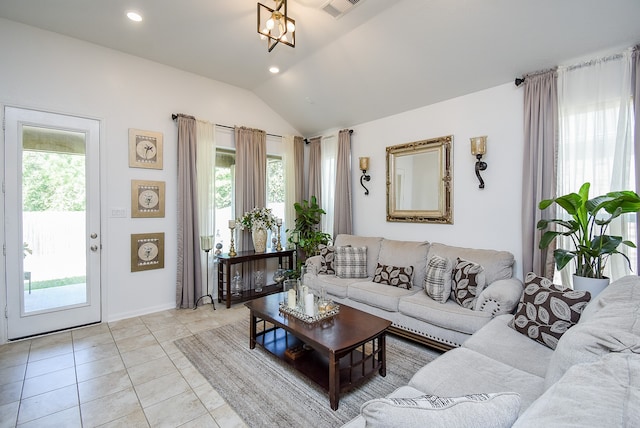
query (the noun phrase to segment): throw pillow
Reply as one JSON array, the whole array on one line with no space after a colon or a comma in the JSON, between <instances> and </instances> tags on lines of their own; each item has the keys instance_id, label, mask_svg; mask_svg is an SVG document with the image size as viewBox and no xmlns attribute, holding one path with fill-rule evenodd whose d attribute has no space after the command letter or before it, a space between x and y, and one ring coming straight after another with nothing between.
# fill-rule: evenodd
<instances>
[{"instance_id":1,"label":"throw pillow","mask_svg":"<svg viewBox=\"0 0 640 428\"><path fill-rule=\"evenodd\" d=\"M320 267L318 273L320 274L335 275L334 265L335 255L335 246L327 246L322 244L318 246L319 250L319 254L321 258L320 263Z\"/></svg>"},{"instance_id":2,"label":"throw pillow","mask_svg":"<svg viewBox=\"0 0 640 428\"><path fill-rule=\"evenodd\" d=\"M462 307L472 309L475 305L478 296L484 287L486 282L484 268L480 265L474 262L458 258L452 272L452 285L451 298Z\"/></svg>"},{"instance_id":3,"label":"throw pillow","mask_svg":"<svg viewBox=\"0 0 640 428\"><path fill-rule=\"evenodd\" d=\"M528 273L525 278L525 288L511 325L515 330L552 349L556 348L559 339L568 329L577 323L583 310L591 299L589 291L577 291L563 288L553 284L547 279L539 277L533 273Z\"/></svg>"},{"instance_id":4,"label":"throw pillow","mask_svg":"<svg viewBox=\"0 0 640 428\"><path fill-rule=\"evenodd\" d=\"M426 272L424 283L424 288L427 294L434 300L444 304L449 298L451 291L451 284L452 262L447 258L434 255L430 257L427 263Z\"/></svg>"},{"instance_id":5,"label":"throw pillow","mask_svg":"<svg viewBox=\"0 0 640 428\"><path fill-rule=\"evenodd\" d=\"M339 246L341 247L336 247L335 254L334 267L336 275L341 278L367 278L367 247Z\"/></svg>"},{"instance_id":6,"label":"throw pillow","mask_svg":"<svg viewBox=\"0 0 640 428\"><path fill-rule=\"evenodd\" d=\"M373 282L394 286L406 289L411 289L412 284L413 266L403 267L389 266L378 263L373 278Z\"/></svg>"},{"instance_id":7,"label":"throw pillow","mask_svg":"<svg viewBox=\"0 0 640 428\"><path fill-rule=\"evenodd\" d=\"M441 427L511 427L516 420L520 409L520 396L516 393L492 393L488 394L475 394L450 398L431 395L425 395L414 398L387 398L370 400L361 406L361 413L365 420L367 428L372 427L401 427L405 428L434 426Z\"/></svg>"}]
</instances>

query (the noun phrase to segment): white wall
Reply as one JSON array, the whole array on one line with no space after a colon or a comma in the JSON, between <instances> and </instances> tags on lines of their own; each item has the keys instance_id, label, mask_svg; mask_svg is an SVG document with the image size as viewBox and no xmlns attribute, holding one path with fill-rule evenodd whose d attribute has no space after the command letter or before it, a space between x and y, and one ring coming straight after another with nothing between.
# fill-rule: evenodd
<instances>
[{"instance_id":1,"label":"white wall","mask_svg":"<svg viewBox=\"0 0 640 428\"><path fill-rule=\"evenodd\" d=\"M299 134L288 123L251 92L122 53L6 20L0 18L0 55L3 59L0 69L0 104L32 108L95 118L102 120L102 245L103 287L106 306L103 320L108 321L174 307L176 275L176 196L177 178L176 151L177 128L171 118L171 113L183 113L216 123L254 127L276 134ZM130 183L131 179L166 180L166 217L161 219L130 219ZM164 133L164 170L128 168L128 127ZM130 233L165 232L165 269L130 273ZM110 218L111 208L127 208L127 218ZM4 317L0 317L0 344L6 331ZM6 294L4 282L0 291L0 307L4 307Z\"/></svg>"},{"instance_id":2,"label":"white wall","mask_svg":"<svg viewBox=\"0 0 640 428\"><path fill-rule=\"evenodd\" d=\"M516 259L516 274L521 278L521 204L523 137L523 92L511 83L352 127L353 208L354 234L408 240L424 240L460 246L511 251ZM386 147L445 135L453 135L453 225L386 222ZM470 152L470 137L487 135L487 155L483 158L488 164L487 170L481 173L485 183L485 189L479 189L474 167L476 159ZM371 193L366 197L359 183L358 159L362 156L369 156L371 181L365 184Z\"/></svg>"}]
</instances>

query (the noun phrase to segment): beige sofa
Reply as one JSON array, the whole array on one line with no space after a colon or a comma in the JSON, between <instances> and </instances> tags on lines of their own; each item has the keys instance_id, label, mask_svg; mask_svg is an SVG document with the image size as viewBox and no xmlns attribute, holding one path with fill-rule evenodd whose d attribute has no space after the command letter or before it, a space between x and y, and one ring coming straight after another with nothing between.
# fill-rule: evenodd
<instances>
[{"instance_id":1,"label":"beige sofa","mask_svg":"<svg viewBox=\"0 0 640 428\"><path fill-rule=\"evenodd\" d=\"M634 275L625 277L612 283L585 307L577 323L562 335L553 350L510 327L514 315L502 315L495 318L473 335L459 348L448 351L426 365L413 376L408 385L402 386L390 395L395 401L386 399L374 400L363 404L360 415L344 426L350 428L383 426L387 428L421 426L490 426L480 423L487 412L492 416L490 427L512 426L520 428L611 427L640 427L640 308L640 278ZM471 394L483 394L486 400L479 402L446 405L436 409L421 408L402 399L419 397L426 394L442 397L461 397Z\"/></svg>"},{"instance_id":2,"label":"beige sofa","mask_svg":"<svg viewBox=\"0 0 640 428\"><path fill-rule=\"evenodd\" d=\"M346 304L392 321L392 332L427 344L438 349L445 350L461 346L465 340L498 315L512 313L522 293L522 282L513 277L514 257L510 252L456 247L438 243L392 240L379 237L369 237L341 234L336 237L334 246L366 247L367 278L345 278L323 273L305 275L305 282L315 290L325 289L328 296L339 303ZM454 262L458 257L478 263L483 267L486 284L475 300L472 308L463 307L451 299L443 303L437 302L425 293L424 284L427 262L432 255L444 256ZM412 287L408 290L371 281L378 263L391 266L413 266ZM308 258L306 263L310 272L319 272L322 267L322 255Z\"/></svg>"}]
</instances>

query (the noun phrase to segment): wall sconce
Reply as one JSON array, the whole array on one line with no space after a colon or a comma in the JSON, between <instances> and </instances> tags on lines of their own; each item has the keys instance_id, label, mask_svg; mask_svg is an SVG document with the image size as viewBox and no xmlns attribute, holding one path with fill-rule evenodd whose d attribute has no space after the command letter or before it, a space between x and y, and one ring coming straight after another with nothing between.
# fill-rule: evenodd
<instances>
[{"instance_id":1,"label":"wall sconce","mask_svg":"<svg viewBox=\"0 0 640 428\"><path fill-rule=\"evenodd\" d=\"M363 180L369 182L371 178L370 175L366 174L366 173L369 168L369 157L360 157L359 160L359 165L361 172L362 170L362 175L360 178L360 182L361 186L365 189L365 195L369 195L369 191L365 186L364 187Z\"/></svg>"},{"instance_id":2,"label":"wall sconce","mask_svg":"<svg viewBox=\"0 0 640 428\"><path fill-rule=\"evenodd\" d=\"M481 189L485 187L484 182L479 172L486 170L487 164L481 160L483 155L486 154L486 142L487 136L482 136L480 137L475 137L470 139L471 143L471 151L472 155L476 156L477 160L475 164L475 172L478 179L480 183L479 186Z\"/></svg>"}]
</instances>

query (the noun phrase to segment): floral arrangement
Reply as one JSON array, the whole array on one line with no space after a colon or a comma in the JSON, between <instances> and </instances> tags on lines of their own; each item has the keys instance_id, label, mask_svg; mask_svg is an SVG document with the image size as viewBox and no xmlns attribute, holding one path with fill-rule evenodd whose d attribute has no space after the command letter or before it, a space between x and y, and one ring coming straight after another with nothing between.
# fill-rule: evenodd
<instances>
[{"instance_id":1,"label":"floral arrangement","mask_svg":"<svg viewBox=\"0 0 640 428\"><path fill-rule=\"evenodd\" d=\"M241 230L247 229L251 231L261 228L269 230L275 231L277 224L277 219L273 214L270 208L260 208L254 207L251 211L247 212L240 218L236 220Z\"/></svg>"}]
</instances>

